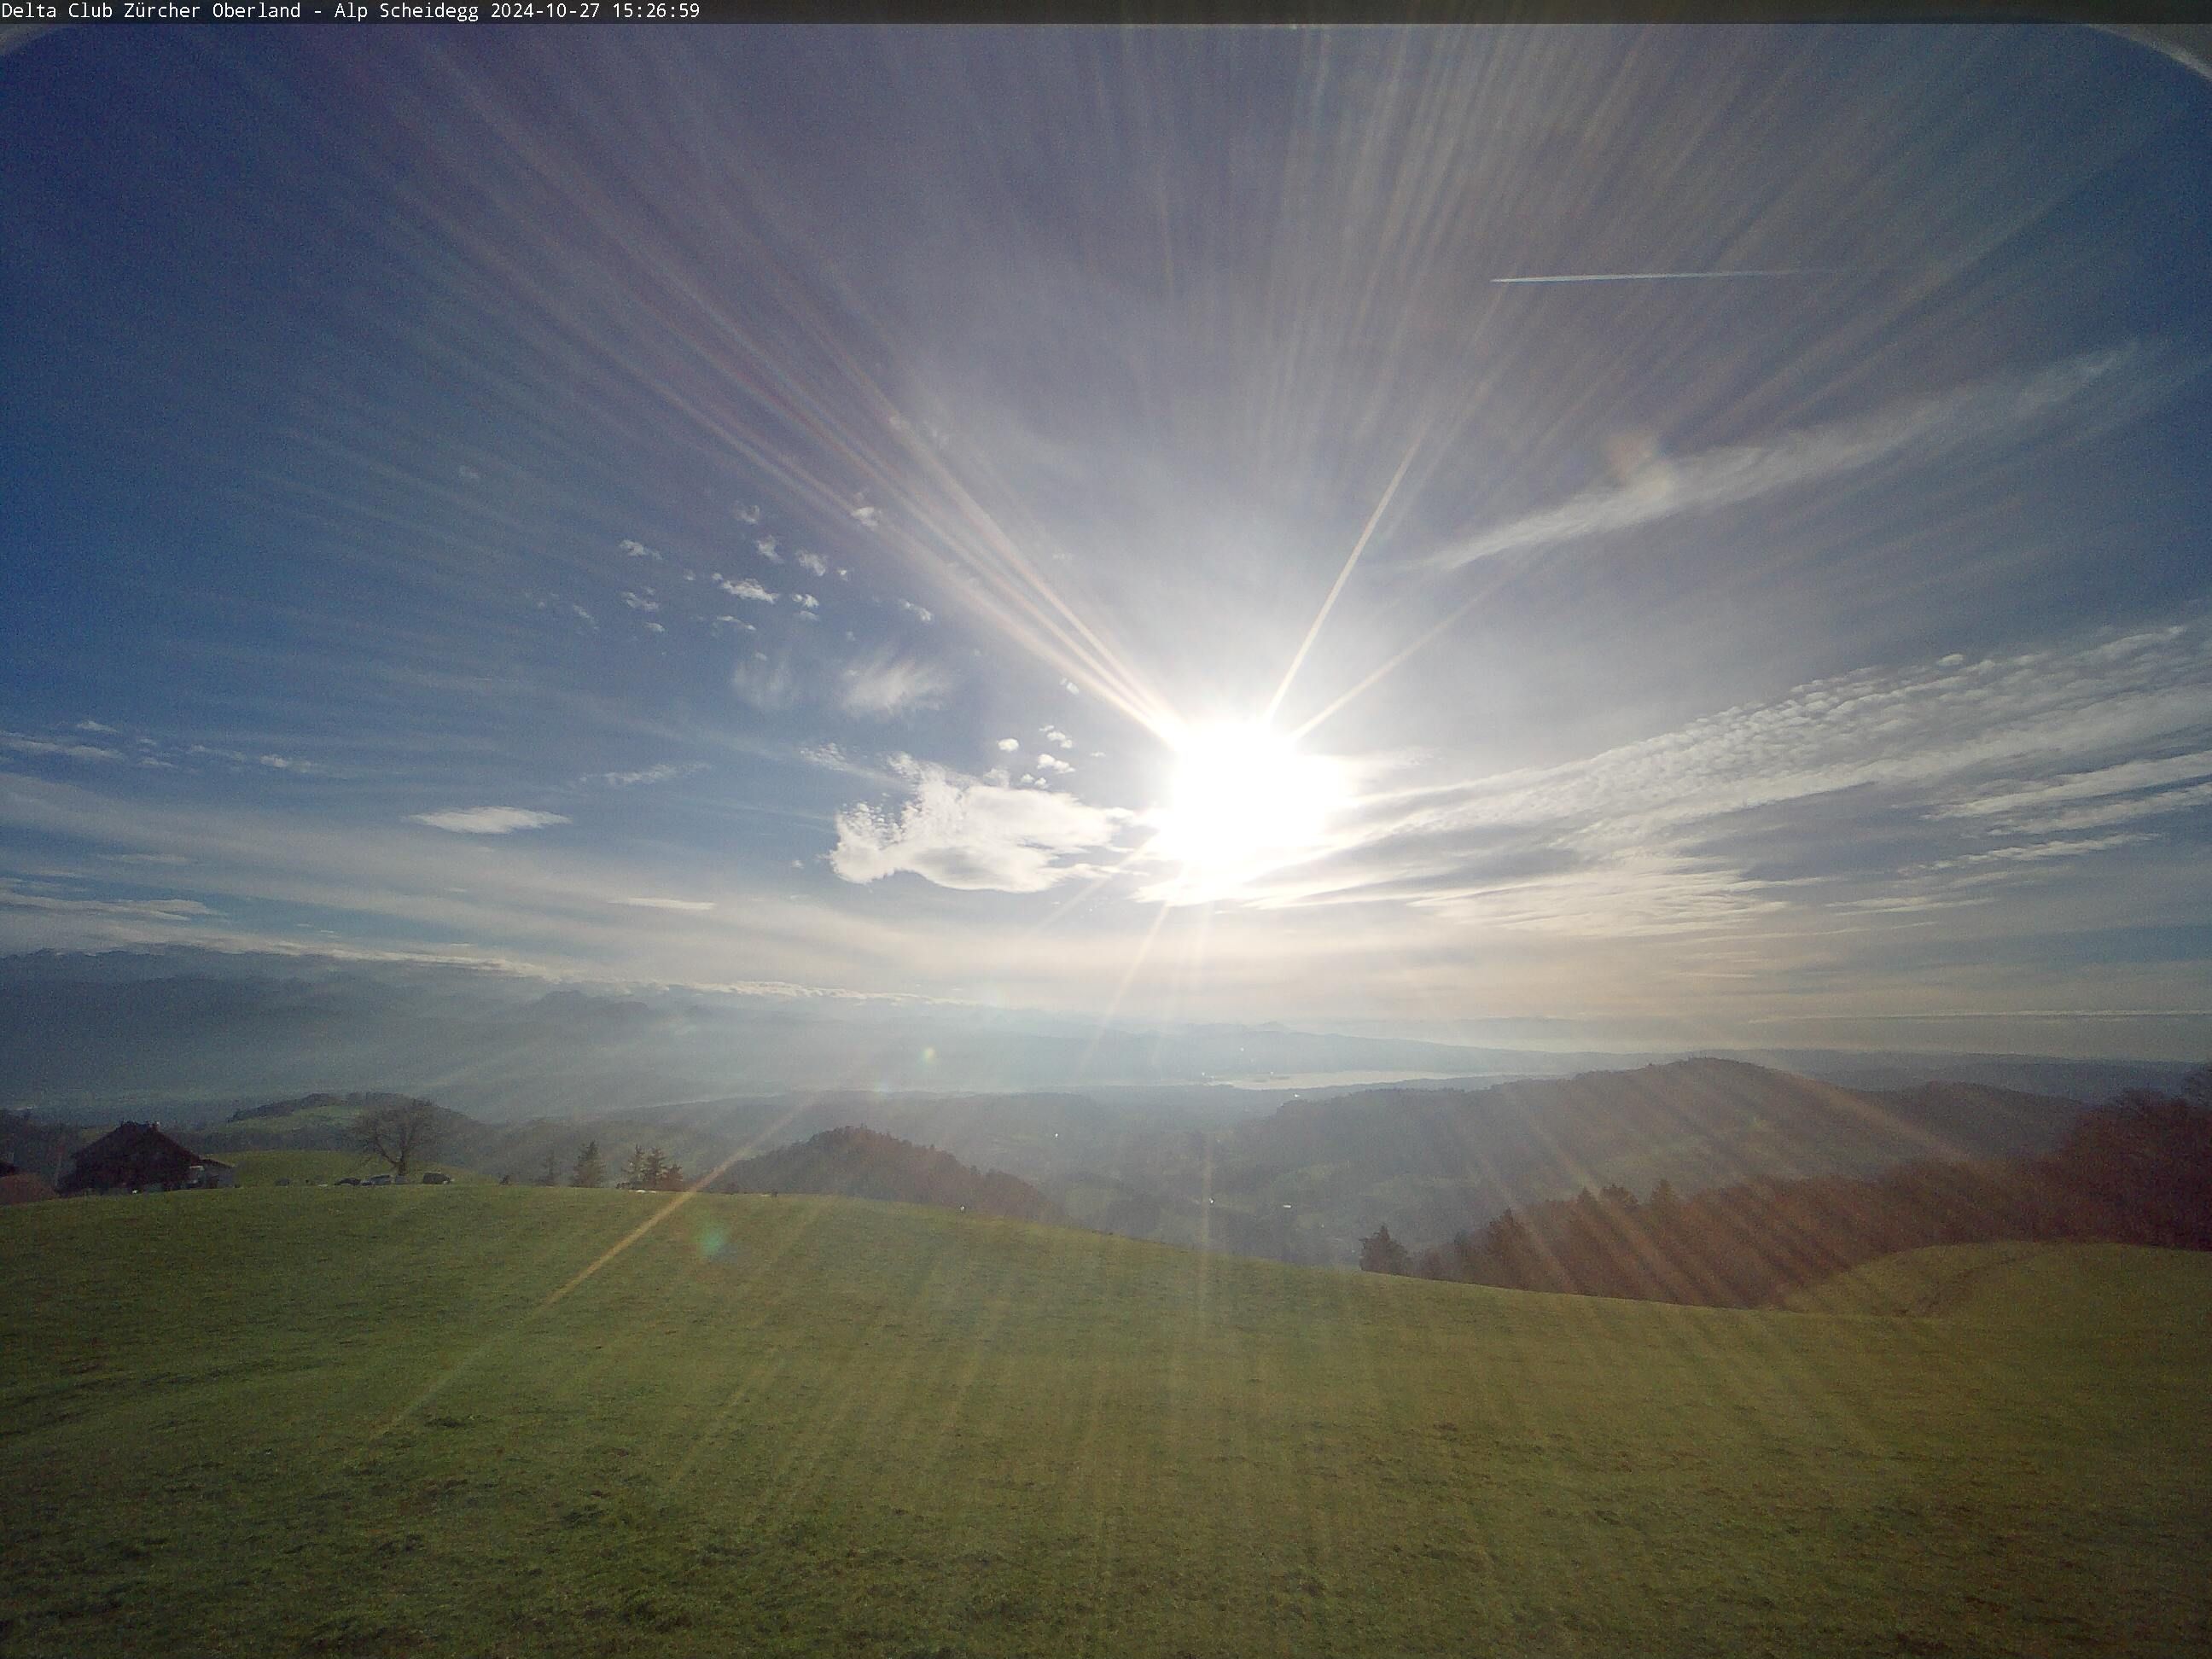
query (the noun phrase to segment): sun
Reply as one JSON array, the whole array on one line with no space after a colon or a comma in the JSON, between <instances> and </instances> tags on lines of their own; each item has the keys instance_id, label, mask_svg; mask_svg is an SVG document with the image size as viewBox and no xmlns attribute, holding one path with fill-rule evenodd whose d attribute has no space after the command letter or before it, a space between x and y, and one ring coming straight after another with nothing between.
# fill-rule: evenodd
<instances>
[{"instance_id":1,"label":"sun","mask_svg":"<svg viewBox=\"0 0 2212 1659\"><path fill-rule=\"evenodd\" d=\"M1332 759L1300 753L1291 739L1261 722L1233 722L1192 729L1177 744L1170 803L1159 815L1153 851L1197 875L1232 878L1292 858L1315 847L1346 794L1341 766Z\"/></svg>"}]
</instances>

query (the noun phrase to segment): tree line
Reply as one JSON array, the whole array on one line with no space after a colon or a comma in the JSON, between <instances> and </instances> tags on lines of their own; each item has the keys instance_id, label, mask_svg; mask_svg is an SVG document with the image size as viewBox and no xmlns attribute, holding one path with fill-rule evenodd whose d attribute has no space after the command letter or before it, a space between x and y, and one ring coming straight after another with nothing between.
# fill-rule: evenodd
<instances>
[{"instance_id":1,"label":"tree line","mask_svg":"<svg viewBox=\"0 0 2212 1659\"><path fill-rule=\"evenodd\" d=\"M2177 1097L2133 1090L2083 1115L2055 1152L2033 1158L1912 1163L1867 1179L1839 1176L1751 1181L1681 1197L1664 1181L1644 1199L1620 1184L1502 1212L1483 1225L1417 1252L1382 1228L1359 1243L1363 1269L1514 1288L1713 1305L1758 1306L1883 1255L1927 1246L2002 1241L2102 1241L2212 1250L2212 1066L2192 1072Z\"/></svg>"}]
</instances>

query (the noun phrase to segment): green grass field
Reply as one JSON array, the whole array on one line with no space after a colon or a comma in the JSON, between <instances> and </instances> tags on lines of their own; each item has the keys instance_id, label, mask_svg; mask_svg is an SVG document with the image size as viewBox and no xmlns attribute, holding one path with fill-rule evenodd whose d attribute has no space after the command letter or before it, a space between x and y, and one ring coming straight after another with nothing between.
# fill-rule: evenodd
<instances>
[{"instance_id":1,"label":"green grass field","mask_svg":"<svg viewBox=\"0 0 2212 1659\"><path fill-rule=\"evenodd\" d=\"M346 1176L363 1177L389 1172L390 1166L373 1157L342 1151L282 1150L246 1150L214 1154L235 1166L240 1187L273 1186L282 1180L295 1184L325 1184ZM410 1170L409 1182L418 1182L422 1174L434 1170L447 1174L456 1183L485 1182L493 1179L483 1172L435 1162Z\"/></svg>"},{"instance_id":2,"label":"green grass field","mask_svg":"<svg viewBox=\"0 0 2212 1659\"><path fill-rule=\"evenodd\" d=\"M483 1187L240 1191L42 1204L0 1212L0 1422L9 1473L0 1534L0 1650L15 1654L1698 1655L2176 1654L2212 1645L2211 1258L2050 1251L2053 1318L2000 1321L1826 1314L1705 1310L1534 1296L1200 1255L1106 1237L867 1203L750 1197L702 1199ZM2097 1310L2149 1282L2186 1316L2116 1332Z\"/></svg>"}]
</instances>

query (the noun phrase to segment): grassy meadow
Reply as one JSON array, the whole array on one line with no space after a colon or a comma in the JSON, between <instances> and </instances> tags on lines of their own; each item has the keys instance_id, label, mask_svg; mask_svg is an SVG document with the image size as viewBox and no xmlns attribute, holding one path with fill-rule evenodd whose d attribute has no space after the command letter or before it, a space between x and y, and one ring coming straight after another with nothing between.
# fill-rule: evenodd
<instances>
[{"instance_id":1,"label":"grassy meadow","mask_svg":"<svg viewBox=\"0 0 2212 1659\"><path fill-rule=\"evenodd\" d=\"M347 1176L365 1177L390 1173L391 1166L374 1156L343 1151L274 1149L227 1152L216 1155L235 1166L240 1187L273 1186L283 1181L294 1184L326 1184ZM444 1172L455 1183L487 1182L494 1178L480 1171L435 1161L410 1169L408 1182L418 1182L422 1174L433 1171Z\"/></svg>"},{"instance_id":2,"label":"grassy meadow","mask_svg":"<svg viewBox=\"0 0 2212 1659\"><path fill-rule=\"evenodd\" d=\"M1529 1295L1203 1255L1088 1233L863 1202L768 1197L696 1198L485 1186L395 1189L261 1188L27 1206L0 1213L0 1436L9 1469L0 1535L0 1653L122 1654L1617 1655L2172 1654L2212 1646L2211 1256L2045 1249L1977 1271L2045 1285L2036 1317L1951 1317L1942 1262L1875 1264L1825 1312L1713 1310Z\"/></svg>"}]
</instances>

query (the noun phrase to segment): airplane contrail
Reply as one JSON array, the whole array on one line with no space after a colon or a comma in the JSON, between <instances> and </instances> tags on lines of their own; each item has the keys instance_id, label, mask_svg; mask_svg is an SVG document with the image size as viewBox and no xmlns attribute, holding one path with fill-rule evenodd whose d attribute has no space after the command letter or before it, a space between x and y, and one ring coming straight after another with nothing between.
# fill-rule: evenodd
<instances>
[{"instance_id":1,"label":"airplane contrail","mask_svg":"<svg viewBox=\"0 0 2212 1659\"><path fill-rule=\"evenodd\" d=\"M1792 276L1832 274L1832 268L1780 268L1678 271L1519 276L1492 277L1491 283L1497 285L1549 284L1673 281Z\"/></svg>"}]
</instances>

